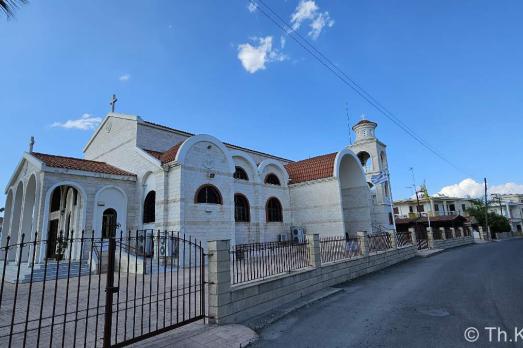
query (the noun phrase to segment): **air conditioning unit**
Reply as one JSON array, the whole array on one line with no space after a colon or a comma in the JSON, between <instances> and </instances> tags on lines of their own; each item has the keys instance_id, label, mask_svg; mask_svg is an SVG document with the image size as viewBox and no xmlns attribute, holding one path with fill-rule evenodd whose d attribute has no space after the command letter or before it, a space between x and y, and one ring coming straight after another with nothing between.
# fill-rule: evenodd
<instances>
[{"instance_id":1,"label":"air conditioning unit","mask_svg":"<svg viewBox=\"0 0 523 348\"><path fill-rule=\"evenodd\" d=\"M279 234L278 237L278 242L287 242L291 239L290 238L289 234L285 233L281 234Z\"/></svg>"},{"instance_id":2,"label":"air conditioning unit","mask_svg":"<svg viewBox=\"0 0 523 348\"><path fill-rule=\"evenodd\" d=\"M291 227L291 240L296 243L301 243L305 242L305 229L302 227Z\"/></svg>"},{"instance_id":3,"label":"air conditioning unit","mask_svg":"<svg viewBox=\"0 0 523 348\"><path fill-rule=\"evenodd\" d=\"M161 234L159 240L157 240L158 246L158 253L160 257L173 257L177 258L179 253L179 239L175 237L174 238L169 234Z\"/></svg>"}]
</instances>

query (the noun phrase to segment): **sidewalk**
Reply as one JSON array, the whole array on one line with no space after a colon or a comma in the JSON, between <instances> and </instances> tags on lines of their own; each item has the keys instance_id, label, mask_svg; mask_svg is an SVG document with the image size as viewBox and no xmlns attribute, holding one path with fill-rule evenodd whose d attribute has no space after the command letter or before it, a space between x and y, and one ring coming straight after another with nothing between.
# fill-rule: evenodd
<instances>
[{"instance_id":1,"label":"sidewalk","mask_svg":"<svg viewBox=\"0 0 523 348\"><path fill-rule=\"evenodd\" d=\"M221 326L204 324L200 322L190 324L170 331L143 341L138 342L130 347L153 347L157 348L170 347L183 347L200 348L204 347L231 348L237 348L244 347L256 340L258 336L254 331L247 327L239 324L225 325Z\"/></svg>"}]
</instances>

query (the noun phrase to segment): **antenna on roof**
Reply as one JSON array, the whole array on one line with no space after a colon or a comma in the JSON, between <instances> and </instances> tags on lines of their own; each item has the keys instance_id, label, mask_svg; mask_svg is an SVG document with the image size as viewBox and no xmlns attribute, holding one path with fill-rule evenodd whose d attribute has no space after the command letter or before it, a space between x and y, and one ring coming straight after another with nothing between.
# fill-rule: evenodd
<instances>
[{"instance_id":1,"label":"antenna on roof","mask_svg":"<svg viewBox=\"0 0 523 348\"><path fill-rule=\"evenodd\" d=\"M349 131L349 142L351 146L352 144L352 135L351 130L350 117L349 113L348 102L345 103L346 108L347 124Z\"/></svg>"}]
</instances>

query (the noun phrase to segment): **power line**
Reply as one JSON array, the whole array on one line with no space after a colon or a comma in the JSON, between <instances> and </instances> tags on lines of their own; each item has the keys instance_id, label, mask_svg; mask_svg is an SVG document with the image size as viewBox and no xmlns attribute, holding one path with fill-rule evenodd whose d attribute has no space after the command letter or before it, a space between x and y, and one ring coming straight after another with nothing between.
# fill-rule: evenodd
<instances>
[{"instance_id":1,"label":"power line","mask_svg":"<svg viewBox=\"0 0 523 348\"><path fill-rule=\"evenodd\" d=\"M419 136L407 125L385 107L381 103L362 87L352 78L334 63L308 40L295 30L269 6L262 0L248 0L251 4L255 5L260 12L271 21L285 33L289 36L320 63L335 75L338 79L344 83L391 121L420 144L436 156L457 170L469 176L473 176L446 158Z\"/></svg>"}]
</instances>

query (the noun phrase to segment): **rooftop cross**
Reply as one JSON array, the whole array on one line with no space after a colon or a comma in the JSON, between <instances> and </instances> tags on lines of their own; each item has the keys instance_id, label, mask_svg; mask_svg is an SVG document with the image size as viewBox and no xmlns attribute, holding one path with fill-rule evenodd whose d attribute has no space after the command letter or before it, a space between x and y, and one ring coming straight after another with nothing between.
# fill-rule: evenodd
<instances>
[{"instance_id":1,"label":"rooftop cross","mask_svg":"<svg viewBox=\"0 0 523 348\"><path fill-rule=\"evenodd\" d=\"M115 105L118 100L119 99L117 99L115 94L113 94L110 104L111 106L111 112L115 112Z\"/></svg>"}]
</instances>

